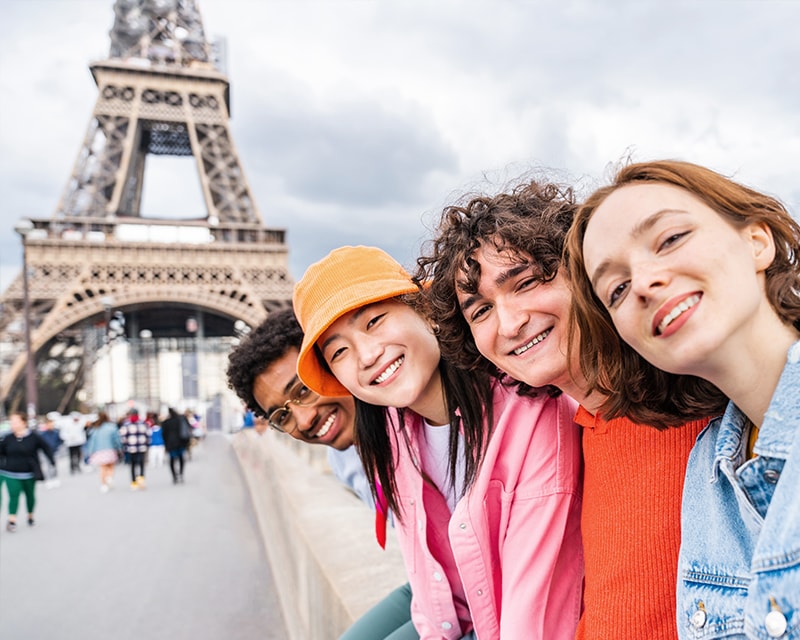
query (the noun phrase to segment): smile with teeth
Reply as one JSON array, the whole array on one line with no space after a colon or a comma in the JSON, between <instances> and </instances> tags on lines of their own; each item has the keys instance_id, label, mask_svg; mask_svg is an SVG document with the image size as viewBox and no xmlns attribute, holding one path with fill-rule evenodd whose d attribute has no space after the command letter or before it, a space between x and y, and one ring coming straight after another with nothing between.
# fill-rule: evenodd
<instances>
[{"instance_id":1,"label":"smile with teeth","mask_svg":"<svg viewBox=\"0 0 800 640\"><path fill-rule=\"evenodd\" d=\"M380 375L376 377L372 384L379 384L388 379L402 364L404 360L404 356L400 356L400 357L388 366Z\"/></svg>"},{"instance_id":2,"label":"smile with teeth","mask_svg":"<svg viewBox=\"0 0 800 640\"><path fill-rule=\"evenodd\" d=\"M314 436L316 438L322 438L328 433L332 426L334 422L336 417L337 411L333 411L328 417L325 421L321 427Z\"/></svg>"},{"instance_id":3,"label":"smile with teeth","mask_svg":"<svg viewBox=\"0 0 800 640\"><path fill-rule=\"evenodd\" d=\"M676 319L683 313L697 304L700 300L700 295L696 294L684 300L662 319L657 328L657 334L659 335Z\"/></svg>"},{"instance_id":4,"label":"smile with teeth","mask_svg":"<svg viewBox=\"0 0 800 640\"><path fill-rule=\"evenodd\" d=\"M553 331L552 327L534 337L531 341L522 346L518 348L513 350L514 355L520 355L528 350L537 344L542 341Z\"/></svg>"}]
</instances>

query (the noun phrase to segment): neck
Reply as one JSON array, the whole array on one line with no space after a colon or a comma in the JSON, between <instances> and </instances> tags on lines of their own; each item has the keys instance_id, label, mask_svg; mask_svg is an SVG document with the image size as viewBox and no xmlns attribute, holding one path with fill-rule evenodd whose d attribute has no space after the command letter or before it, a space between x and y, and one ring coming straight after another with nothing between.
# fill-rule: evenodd
<instances>
[{"instance_id":1,"label":"neck","mask_svg":"<svg viewBox=\"0 0 800 640\"><path fill-rule=\"evenodd\" d=\"M758 338L746 343L739 341L726 347L722 356L710 363L708 373L701 375L714 384L757 426L761 425L787 361L787 352L792 345L800 339L800 333L791 326L781 323L777 329L758 335L770 335L769 341Z\"/></svg>"},{"instance_id":2,"label":"neck","mask_svg":"<svg viewBox=\"0 0 800 640\"><path fill-rule=\"evenodd\" d=\"M572 371L567 373L564 379L558 381L555 386L565 394L572 398L585 408L589 412L594 415L602 404L604 397L597 393L587 393L588 385L584 376L580 373L580 369L578 363L573 363Z\"/></svg>"},{"instance_id":3,"label":"neck","mask_svg":"<svg viewBox=\"0 0 800 640\"><path fill-rule=\"evenodd\" d=\"M408 408L423 417L430 424L436 426L441 426L449 423L449 414L440 373L437 369L423 393Z\"/></svg>"}]
</instances>

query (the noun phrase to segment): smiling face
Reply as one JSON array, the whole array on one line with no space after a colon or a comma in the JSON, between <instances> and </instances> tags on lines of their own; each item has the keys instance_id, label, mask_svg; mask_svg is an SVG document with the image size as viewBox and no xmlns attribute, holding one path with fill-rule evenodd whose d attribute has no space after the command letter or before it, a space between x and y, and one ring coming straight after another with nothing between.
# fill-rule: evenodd
<instances>
[{"instance_id":1,"label":"smiling face","mask_svg":"<svg viewBox=\"0 0 800 640\"><path fill-rule=\"evenodd\" d=\"M327 445L339 450L344 450L353 444L355 411L352 396L338 397L328 397L322 396L314 403L306 406L290 403L288 406L297 424L297 428L288 432L291 436L306 443ZM283 406L289 399L289 391L297 381L296 368L299 349L292 348L256 377L253 384L253 396L267 415Z\"/></svg>"},{"instance_id":2,"label":"smiling face","mask_svg":"<svg viewBox=\"0 0 800 640\"><path fill-rule=\"evenodd\" d=\"M467 293L457 286L459 304L481 354L512 377L533 386L553 385L570 393L574 382L569 373L567 356L568 330L568 319L571 296L566 280L559 271L550 282L543 282L536 266L513 254L497 251L492 245L482 244L471 257L481 266L477 293Z\"/></svg>"},{"instance_id":3,"label":"smiling face","mask_svg":"<svg viewBox=\"0 0 800 640\"><path fill-rule=\"evenodd\" d=\"M374 405L411 409L435 423L441 423L442 416L446 414L439 371L440 352L437 340L425 319L405 303L394 298L361 307L338 318L320 337L316 343L324 359L337 379L357 398Z\"/></svg>"},{"instance_id":4,"label":"smiling face","mask_svg":"<svg viewBox=\"0 0 800 640\"><path fill-rule=\"evenodd\" d=\"M714 380L714 370L730 366L756 336L762 319L773 314L764 293L764 271L775 255L771 232L763 224L751 223L738 228L686 190L662 182L624 186L611 193L597 208L587 224L583 245L586 271L597 296L606 307L621 337L646 359L669 372L696 375Z\"/></svg>"}]
</instances>

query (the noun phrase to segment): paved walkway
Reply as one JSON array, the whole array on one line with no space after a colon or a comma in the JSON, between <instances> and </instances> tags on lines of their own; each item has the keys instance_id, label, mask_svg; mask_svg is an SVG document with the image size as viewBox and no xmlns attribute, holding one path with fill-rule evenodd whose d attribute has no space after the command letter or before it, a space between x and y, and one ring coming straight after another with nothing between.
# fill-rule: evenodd
<instances>
[{"instance_id":1,"label":"paved walkway","mask_svg":"<svg viewBox=\"0 0 800 640\"><path fill-rule=\"evenodd\" d=\"M173 486L168 466L147 470L147 490L131 492L129 466L117 465L114 490L103 495L95 470L70 476L66 459L59 459L60 487L49 489L37 482L36 526L28 528L22 499L15 534L5 531L8 495L5 487L2 491L0 542L0 637L4 640L223 640L273 640L286 638L273 581L240 471L227 436L212 433L195 451L185 470L185 484Z\"/></svg>"}]
</instances>

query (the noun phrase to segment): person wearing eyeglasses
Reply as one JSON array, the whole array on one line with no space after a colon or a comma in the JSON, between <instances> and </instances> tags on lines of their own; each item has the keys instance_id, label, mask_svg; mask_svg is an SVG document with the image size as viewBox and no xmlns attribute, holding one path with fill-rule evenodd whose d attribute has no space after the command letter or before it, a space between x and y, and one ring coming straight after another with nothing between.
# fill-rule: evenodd
<instances>
[{"instance_id":1,"label":"person wearing eyeglasses","mask_svg":"<svg viewBox=\"0 0 800 640\"><path fill-rule=\"evenodd\" d=\"M266 421L270 428L308 444L328 446L327 461L337 479L350 488L371 508L375 508L368 482L354 443L355 425L355 406L352 396L322 397L303 384L297 376L297 361L304 334L291 307L271 313L263 323L251 331L229 354L227 372L228 385L255 415L257 421ZM338 640L417 640L419 636L411 621L411 592L409 584L403 584L359 618Z\"/></svg>"}]
</instances>

